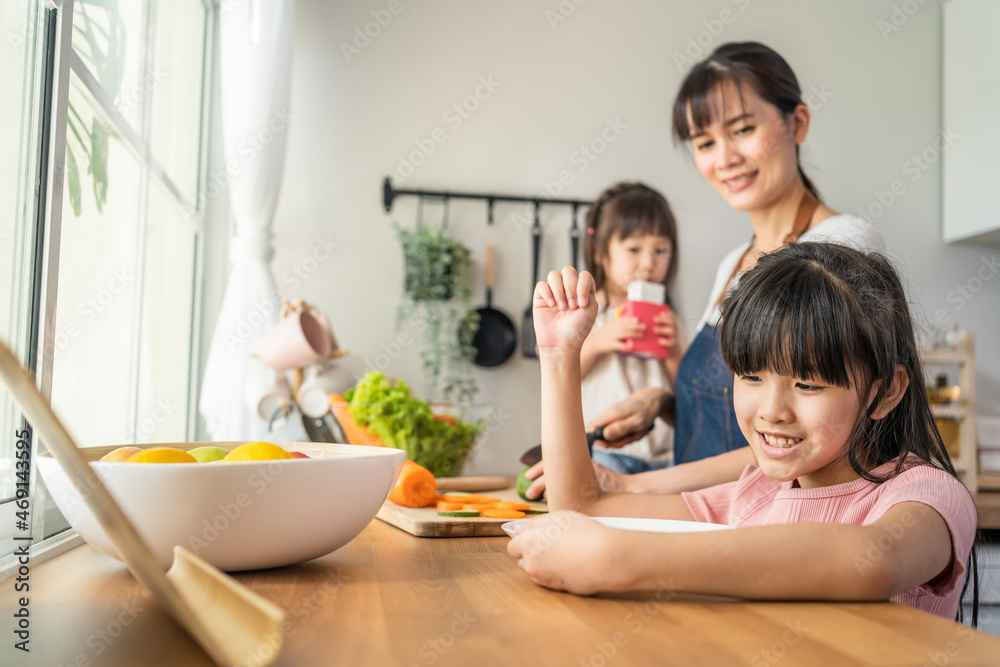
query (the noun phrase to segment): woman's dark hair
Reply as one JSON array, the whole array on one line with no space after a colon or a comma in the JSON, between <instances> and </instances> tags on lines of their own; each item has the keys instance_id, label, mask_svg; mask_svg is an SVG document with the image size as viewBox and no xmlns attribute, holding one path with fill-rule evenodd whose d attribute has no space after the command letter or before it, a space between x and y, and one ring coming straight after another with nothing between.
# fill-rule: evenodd
<instances>
[{"instance_id":1,"label":"woman's dark hair","mask_svg":"<svg viewBox=\"0 0 1000 667\"><path fill-rule=\"evenodd\" d=\"M909 455L958 477L938 431L924 387L924 378L904 290L896 272L884 255L864 253L839 244L795 243L760 258L755 267L743 276L722 304L721 343L723 358L736 376L753 375L763 371L800 378L816 378L837 386L853 388L864 403L865 397L875 395L856 420L845 455L853 471L865 479L879 484L913 466ZM909 381L901 401L882 419L871 418L888 392L897 368L904 368ZM970 555L974 587L973 624L978 620L978 581L974 548ZM884 478L873 475L871 470L895 460L894 470Z\"/></svg>"},{"instance_id":2,"label":"woman's dark hair","mask_svg":"<svg viewBox=\"0 0 1000 667\"><path fill-rule=\"evenodd\" d=\"M732 42L721 45L706 59L696 64L684 79L673 106L672 131L676 141L687 141L699 130L709 125L722 110L715 104L717 96L726 83L733 83L742 101L743 84L750 86L762 100L775 106L786 120L798 106L804 104L797 78L788 63L775 50L756 42ZM821 201L818 190L799 164L798 170L806 189ZM689 109L693 128L688 121ZM799 151L796 145L797 160Z\"/></svg>"},{"instance_id":3,"label":"woman's dark hair","mask_svg":"<svg viewBox=\"0 0 1000 667\"><path fill-rule=\"evenodd\" d=\"M584 246L584 255L587 268L594 276L596 290L605 288L607 277L603 268L597 261L597 255L607 257L610 240L617 234L622 241L636 234L648 234L666 237L670 240L672 257L663 283L667 290L667 303L671 303L669 295L677 269L677 224L668 202L660 192L640 182L621 182L605 190L588 210L586 217L586 236Z\"/></svg>"}]
</instances>

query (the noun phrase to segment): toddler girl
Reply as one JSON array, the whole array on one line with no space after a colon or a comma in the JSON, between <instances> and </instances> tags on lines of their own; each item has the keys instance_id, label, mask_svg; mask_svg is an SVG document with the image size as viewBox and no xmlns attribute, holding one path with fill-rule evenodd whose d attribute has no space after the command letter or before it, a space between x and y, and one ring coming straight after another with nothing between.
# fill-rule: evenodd
<instances>
[{"instance_id":1,"label":"toddler girl","mask_svg":"<svg viewBox=\"0 0 1000 667\"><path fill-rule=\"evenodd\" d=\"M939 436L926 396L906 299L898 276L885 258L834 244L799 243L762 257L729 294L722 306L721 350L734 376L735 417L756 458L737 481L681 495L600 493L586 452L579 397L579 354L596 314L594 278L568 267L535 287L534 314L542 372L542 440L549 504L555 510L573 509L591 515L652 517L725 524L738 529L696 533L662 534L614 530L574 512L561 512L531 521L509 545L508 552L537 584L581 594L628 589L653 590L658 580L670 578L683 591L761 599L891 600L954 619L970 568L975 579L976 507L958 478Z\"/></svg>"},{"instance_id":2,"label":"toddler girl","mask_svg":"<svg viewBox=\"0 0 1000 667\"><path fill-rule=\"evenodd\" d=\"M586 424L639 389L650 387L671 390L682 350L678 342L675 317L671 310L662 314L656 319L658 342L668 349L666 359L646 359L620 354L627 349L626 339L642 337L646 326L636 317L616 317L616 311L625 299L628 285L636 279L662 284L668 289L666 303L670 304L669 287L676 272L675 256L677 244L676 224L668 203L661 193L641 183L620 183L604 191L588 212L585 251L586 264L594 277L598 306L594 328L584 343L581 352L583 413ZM648 436L617 449L606 448L600 441L595 445L593 459L617 472L630 474L665 467L672 462L673 430L666 422L658 421Z\"/></svg>"}]
</instances>

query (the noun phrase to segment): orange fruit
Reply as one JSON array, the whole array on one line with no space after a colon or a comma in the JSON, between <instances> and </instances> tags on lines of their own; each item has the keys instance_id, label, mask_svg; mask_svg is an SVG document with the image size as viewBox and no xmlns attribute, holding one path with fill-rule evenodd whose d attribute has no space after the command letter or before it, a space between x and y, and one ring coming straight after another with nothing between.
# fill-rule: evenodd
<instances>
[{"instance_id":1,"label":"orange fruit","mask_svg":"<svg viewBox=\"0 0 1000 667\"><path fill-rule=\"evenodd\" d=\"M247 442L237 447L231 451L221 461L226 462L253 461L267 460L290 459L294 458L291 454L282 448L271 443L263 442Z\"/></svg>"},{"instance_id":2,"label":"orange fruit","mask_svg":"<svg viewBox=\"0 0 1000 667\"><path fill-rule=\"evenodd\" d=\"M196 459L187 452L179 449L167 447L153 447L139 452L128 458L126 462L137 463L197 463Z\"/></svg>"}]
</instances>

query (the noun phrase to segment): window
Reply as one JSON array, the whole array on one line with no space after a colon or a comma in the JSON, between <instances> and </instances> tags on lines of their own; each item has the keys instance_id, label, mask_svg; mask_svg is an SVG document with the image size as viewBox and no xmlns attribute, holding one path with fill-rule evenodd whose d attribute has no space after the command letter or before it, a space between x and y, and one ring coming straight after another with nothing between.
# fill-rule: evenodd
<instances>
[{"instance_id":1,"label":"window","mask_svg":"<svg viewBox=\"0 0 1000 667\"><path fill-rule=\"evenodd\" d=\"M35 371L56 412L80 446L188 440L194 434L196 333L198 325L203 222L197 203L204 171L207 119L206 93L212 14L208 0L76 0L65 7L54 0L0 0L3 25L24 25L26 38L12 57L0 56L0 138L0 251L8 289L2 290L0 334ZM4 439L0 439L0 502L10 501L15 463L12 436L23 419L5 392L0 403ZM33 471L32 534L36 543L67 527ZM10 554L14 519L0 503L0 557ZM72 25L69 57L60 55L56 35ZM65 168L46 170L44 149L51 143L51 158ZM63 183L52 184L50 173L59 173ZM53 189L47 208L46 187ZM54 70L46 78L45 62Z\"/></svg>"}]
</instances>

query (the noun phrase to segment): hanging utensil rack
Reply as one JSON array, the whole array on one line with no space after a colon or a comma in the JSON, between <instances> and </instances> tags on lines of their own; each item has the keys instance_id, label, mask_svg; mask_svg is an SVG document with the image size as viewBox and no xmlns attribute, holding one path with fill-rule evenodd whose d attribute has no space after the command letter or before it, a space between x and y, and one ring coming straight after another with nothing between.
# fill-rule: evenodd
<instances>
[{"instance_id":1,"label":"hanging utensil rack","mask_svg":"<svg viewBox=\"0 0 1000 667\"><path fill-rule=\"evenodd\" d=\"M593 202L588 200L491 194L446 191L440 190L412 189L399 189L394 187L390 177L386 177L383 182L383 202L386 213L390 212L396 198L402 196L415 196L422 199L426 198L441 199L447 202L452 199L465 199L487 201L492 212L492 205L496 202L509 202L530 203L537 207L543 205L565 205L573 207L573 217L575 221L577 210L581 207L590 206ZM488 222L492 225L492 215Z\"/></svg>"}]
</instances>

